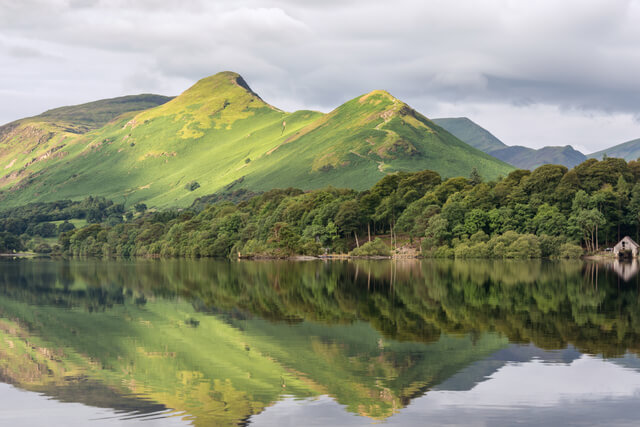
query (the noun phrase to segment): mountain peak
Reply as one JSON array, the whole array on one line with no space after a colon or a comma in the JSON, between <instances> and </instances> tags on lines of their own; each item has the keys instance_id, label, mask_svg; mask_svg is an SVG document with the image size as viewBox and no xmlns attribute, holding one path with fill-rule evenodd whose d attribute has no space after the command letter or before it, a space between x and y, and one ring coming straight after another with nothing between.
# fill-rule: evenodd
<instances>
[{"instance_id":1,"label":"mountain peak","mask_svg":"<svg viewBox=\"0 0 640 427\"><path fill-rule=\"evenodd\" d=\"M201 79L183 93L181 96L185 95L208 96L224 90L224 91L239 88L248 93L252 96L262 100L251 88L240 74L232 71L224 71Z\"/></svg>"},{"instance_id":2,"label":"mountain peak","mask_svg":"<svg viewBox=\"0 0 640 427\"><path fill-rule=\"evenodd\" d=\"M371 102L376 100L383 99L397 103L402 102L385 90L376 89L370 92L359 97L358 99L360 103L364 103L368 101Z\"/></svg>"},{"instance_id":3,"label":"mountain peak","mask_svg":"<svg viewBox=\"0 0 640 427\"><path fill-rule=\"evenodd\" d=\"M138 124L147 122L160 117L173 117L173 121L181 121L185 124L177 134L182 138L198 138L204 135L207 129L228 127L238 120L245 119L255 114L258 110L266 108L282 113L280 110L266 103L253 91L239 73L224 71L200 80L177 97L159 107L145 111L136 116L132 123Z\"/></svg>"}]
</instances>

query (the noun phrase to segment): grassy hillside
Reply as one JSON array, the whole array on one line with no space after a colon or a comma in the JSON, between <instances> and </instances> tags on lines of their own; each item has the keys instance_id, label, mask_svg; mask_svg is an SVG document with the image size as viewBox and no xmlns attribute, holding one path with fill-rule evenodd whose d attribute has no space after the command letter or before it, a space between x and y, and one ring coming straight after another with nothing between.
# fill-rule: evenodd
<instances>
[{"instance_id":1,"label":"grassy hillside","mask_svg":"<svg viewBox=\"0 0 640 427\"><path fill-rule=\"evenodd\" d=\"M77 199L88 195L103 196L130 204L142 200L150 206L188 206L195 198L227 188L258 190L292 186L309 189L331 185L363 189L371 186L388 172L433 169L445 176L468 176L474 166L486 179L508 174L512 167L467 145L387 93L375 91L350 101L328 114L311 111L284 112L266 103L236 73L224 72L201 80L182 94L168 102L142 112L122 114L102 127L80 134L72 130L39 144L41 154L32 162L28 156L5 154L6 143L0 143L0 167L4 168L4 177L0 178L0 200L7 206L38 200L47 201L68 198ZM46 133L48 124L37 131Z\"/></svg>"},{"instance_id":2,"label":"grassy hillside","mask_svg":"<svg viewBox=\"0 0 640 427\"><path fill-rule=\"evenodd\" d=\"M490 155L518 168L532 170L544 164L559 164L572 168L587 159L585 155L570 146L546 146L540 149L536 149L520 146L508 146L485 129L467 118L448 118L434 119L433 121L466 143ZM640 155L640 143L637 154Z\"/></svg>"},{"instance_id":3,"label":"grassy hillside","mask_svg":"<svg viewBox=\"0 0 640 427\"><path fill-rule=\"evenodd\" d=\"M0 187L11 187L16 191L29 184L29 179L34 178L50 163L55 159L66 157L70 153L65 149L83 135L93 130L100 128L113 119L125 113L144 110L163 104L172 98L166 96L143 94L96 101L89 103L50 110L40 115L15 121L0 127L0 178Z\"/></svg>"},{"instance_id":4,"label":"grassy hillside","mask_svg":"<svg viewBox=\"0 0 640 427\"><path fill-rule=\"evenodd\" d=\"M623 158L628 161L637 160L640 156L640 138L639 138L611 147L607 149L592 153L586 157L591 158L601 159L606 156L608 157Z\"/></svg>"}]
</instances>

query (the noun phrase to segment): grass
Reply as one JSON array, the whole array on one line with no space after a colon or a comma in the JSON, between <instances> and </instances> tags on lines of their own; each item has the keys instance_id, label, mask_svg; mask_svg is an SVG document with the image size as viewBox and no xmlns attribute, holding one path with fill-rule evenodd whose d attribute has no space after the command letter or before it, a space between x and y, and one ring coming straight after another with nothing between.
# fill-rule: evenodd
<instances>
[{"instance_id":1,"label":"grass","mask_svg":"<svg viewBox=\"0 0 640 427\"><path fill-rule=\"evenodd\" d=\"M57 225L58 226L66 221L72 224L77 228L81 228L87 225L87 223L86 219L71 219L67 220L51 221L52 223Z\"/></svg>"},{"instance_id":2,"label":"grass","mask_svg":"<svg viewBox=\"0 0 640 427\"><path fill-rule=\"evenodd\" d=\"M239 75L228 71L201 80L181 95L161 105L138 113L127 112L102 127L79 135L61 132L49 141L38 146L38 154L63 146L49 156L29 165L18 177L0 183L2 203L9 206L40 200L78 199L89 195L102 196L130 205L143 200L149 207L188 206L195 198L230 187L257 190L294 186L305 189L320 188L329 185L359 189L369 188L386 173L432 169L446 177L468 175L474 166L487 179L507 174L511 167L467 145L384 91L375 91L350 101L327 114L311 111L284 112L266 103L251 91ZM12 153L0 151L0 167L4 166L7 174L21 170L33 155L19 155L16 142ZM201 186L193 191L185 190L185 183L196 182Z\"/></svg>"}]
</instances>

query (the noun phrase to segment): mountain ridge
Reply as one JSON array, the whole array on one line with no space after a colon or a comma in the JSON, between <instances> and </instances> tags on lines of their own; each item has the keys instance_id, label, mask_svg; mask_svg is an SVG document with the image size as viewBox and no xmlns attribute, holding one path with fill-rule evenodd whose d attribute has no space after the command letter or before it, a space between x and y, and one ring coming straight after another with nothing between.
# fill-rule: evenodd
<instances>
[{"instance_id":1,"label":"mountain ridge","mask_svg":"<svg viewBox=\"0 0 640 427\"><path fill-rule=\"evenodd\" d=\"M586 160L587 156L575 149L571 145L559 146L547 146L537 149L521 146L511 146L507 145L481 126L466 117L459 117L455 118L441 118L433 119L434 122L439 124L463 141L480 150L518 168L532 170L544 164L560 164L572 168Z\"/></svg>"},{"instance_id":2,"label":"mountain ridge","mask_svg":"<svg viewBox=\"0 0 640 427\"><path fill-rule=\"evenodd\" d=\"M603 150L598 151L587 155L588 158L594 158L601 159L605 156L612 157L618 157L623 158L628 161L640 159L640 138L636 139L630 140L616 145Z\"/></svg>"},{"instance_id":3,"label":"mountain ridge","mask_svg":"<svg viewBox=\"0 0 640 427\"><path fill-rule=\"evenodd\" d=\"M467 176L475 166L486 179L508 174L512 167L466 144L386 91L376 90L352 99L326 114L308 110L285 112L263 101L238 73L222 72L202 79L176 97L145 110L124 112L101 127L74 134L69 133L37 144L31 154L19 156L2 155L6 144L0 142L0 167L6 174L0 178L0 200L6 205L84 197L88 195L103 196L129 204L143 201L153 206L184 206L203 195L230 188L262 191L274 188L294 187L310 189L331 185L365 190L389 172L433 169L445 176Z\"/></svg>"}]
</instances>

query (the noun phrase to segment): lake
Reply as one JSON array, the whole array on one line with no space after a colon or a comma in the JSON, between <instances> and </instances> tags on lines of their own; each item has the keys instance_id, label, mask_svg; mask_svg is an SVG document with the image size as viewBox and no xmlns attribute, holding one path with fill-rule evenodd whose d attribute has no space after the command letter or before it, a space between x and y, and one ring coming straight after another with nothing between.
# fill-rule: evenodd
<instances>
[{"instance_id":1,"label":"lake","mask_svg":"<svg viewBox=\"0 0 640 427\"><path fill-rule=\"evenodd\" d=\"M548 261L341 261L327 262L176 260L104 261L95 260L0 260L0 425L27 426L56 425L152 426L215 425L297 426L304 425L357 426L383 423L387 425L636 425L640 415L640 283L637 264Z\"/></svg>"}]
</instances>

